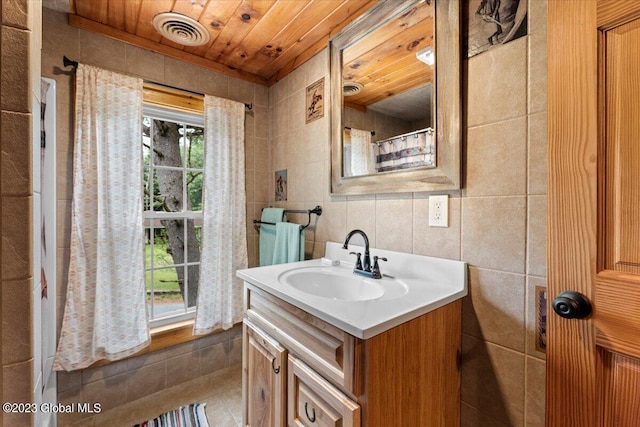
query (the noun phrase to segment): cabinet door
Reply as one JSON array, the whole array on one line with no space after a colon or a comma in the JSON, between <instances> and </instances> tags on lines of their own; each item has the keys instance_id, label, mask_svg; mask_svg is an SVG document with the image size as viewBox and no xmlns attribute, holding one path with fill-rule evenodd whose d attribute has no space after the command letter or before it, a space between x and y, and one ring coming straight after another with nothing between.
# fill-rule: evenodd
<instances>
[{"instance_id":1,"label":"cabinet door","mask_svg":"<svg viewBox=\"0 0 640 427\"><path fill-rule=\"evenodd\" d=\"M243 391L245 406L243 415L245 426L256 427L285 427L286 383L286 350L282 347L271 337L245 319L243 327Z\"/></svg>"},{"instance_id":2,"label":"cabinet door","mask_svg":"<svg viewBox=\"0 0 640 427\"><path fill-rule=\"evenodd\" d=\"M360 406L354 402L301 361L289 354L288 369L288 419L290 427L360 427Z\"/></svg>"}]
</instances>

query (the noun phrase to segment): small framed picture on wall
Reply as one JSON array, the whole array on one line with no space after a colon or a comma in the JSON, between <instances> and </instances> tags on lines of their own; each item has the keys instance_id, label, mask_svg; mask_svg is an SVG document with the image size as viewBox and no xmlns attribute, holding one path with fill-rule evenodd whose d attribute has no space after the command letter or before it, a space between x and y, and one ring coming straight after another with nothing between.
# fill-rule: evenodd
<instances>
[{"instance_id":1,"label":"small framed picture on wall","mask_svg":"<svg viewBox=\"0 0 640 427\"><path fill-rule=\"evenodd\" d=\"M324 116L324 77L323 77L306 88L306 118L305 122L309 123Z\"/></svg>"},{"instance_id":2,"label":"small framed picture on wall","mask_svg":"<svg viewBox=\"0 0 640 427\"><path fill-rule=\"evenodd\" d=\"M275 171L275 201L287 201L287 170Z\"/></svg>"},{"instance_id":3,"label":"small framed picture on wall","mask_svg":"<svg viewBox=\"0 0 640 427\"><path fill-rule=\"evenodd\" d=\"M467 5L467 33L465 39L467 43L467 57L471 57L491 49L501 46L528 34L527 24L528 6L528 0L468 0Z\"/></svg>"}]
</instances>

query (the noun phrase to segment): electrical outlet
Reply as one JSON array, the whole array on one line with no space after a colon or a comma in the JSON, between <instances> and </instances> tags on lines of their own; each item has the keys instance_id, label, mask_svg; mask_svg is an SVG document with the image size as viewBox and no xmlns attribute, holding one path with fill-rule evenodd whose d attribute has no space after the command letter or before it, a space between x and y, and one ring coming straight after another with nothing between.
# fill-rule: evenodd
<instances>
[{"instance_id":1,"label":"electrical outlet","mask_svg":"<svg viewBox=\"0 0 640 427\"><path fill-rule=\"evenodd\" d=\"M429 227L448 227L448 195L440 195L436 196L429 196Z\"/></svg>"}]
</instances>

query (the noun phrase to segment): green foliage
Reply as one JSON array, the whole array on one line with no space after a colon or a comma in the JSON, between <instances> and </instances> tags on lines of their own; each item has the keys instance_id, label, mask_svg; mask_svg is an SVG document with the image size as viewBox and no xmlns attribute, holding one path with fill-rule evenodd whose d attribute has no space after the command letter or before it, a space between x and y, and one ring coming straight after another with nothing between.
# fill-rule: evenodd
<instances>
[{"instance_id":1,"label":"green foliage","mask_svg":"<svg viewBox=\"0 0 640 427\"><path fill-rule=\"evenodd\" d=\"M202 210L202 172L189 171L187 174L187 190L191 206L191 210L196 211ZM204 161L204 135L200 133L191 136L187 151L187 168L193 167L202 168Z\"/></svg>"},{"instance_id":2,"label":"green foliage","mask_svg":"<svg viewBox=\"0 0 640 427\"><path fill-rule=\"evenodd\" d=\"M150 243L145 245L145 267L150 268L152 257L156 268L160 266L173 264L173 260L171 256L167 251L168 244L157 242L153 245L153 251ZM177 273L175 268L163 268L153 271L153 280L154 290L174 290L180 292ZM151 271L146 271L146 278L147 290L151 290Z\"/></svg>"}]
</instances>

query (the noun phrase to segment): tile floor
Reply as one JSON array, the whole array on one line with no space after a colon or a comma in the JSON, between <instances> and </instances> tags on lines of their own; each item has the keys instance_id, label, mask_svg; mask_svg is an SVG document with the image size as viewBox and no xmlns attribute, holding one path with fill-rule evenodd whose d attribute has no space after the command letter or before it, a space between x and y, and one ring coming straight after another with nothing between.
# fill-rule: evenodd
<instances>
[{"instance_id":1,"label":"tile floor","mask_svg":"<svg viewBox=\"0 0 640 427\"><path fill-rule=\"evenodd\" d=\"M242 423L241 398L242 391L241 382L241 365L236 365L173 387L102 413L74 424L72 426L113 427L130 427L144 420L151 419L160 414L173 409L179 406L197 402L205 402L208 421L211 427L240 427Z\"/></svg>"}]
</instances>

